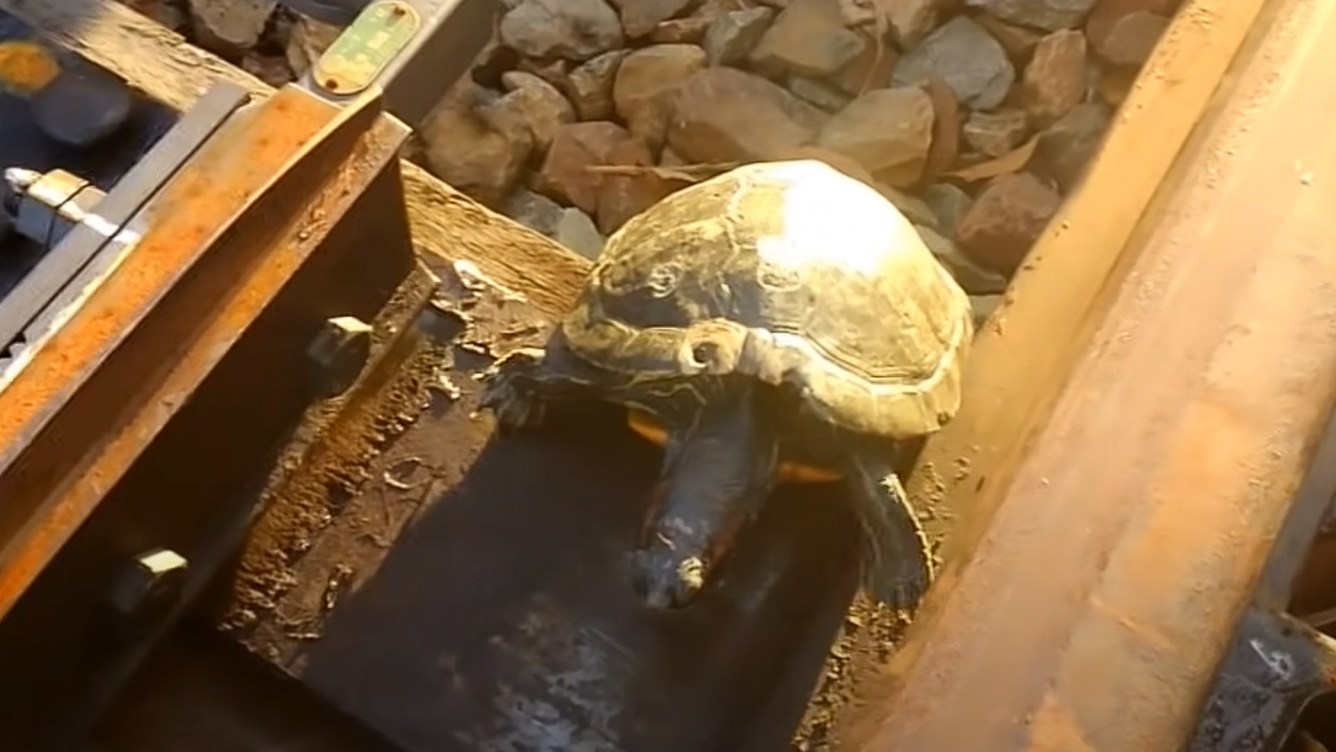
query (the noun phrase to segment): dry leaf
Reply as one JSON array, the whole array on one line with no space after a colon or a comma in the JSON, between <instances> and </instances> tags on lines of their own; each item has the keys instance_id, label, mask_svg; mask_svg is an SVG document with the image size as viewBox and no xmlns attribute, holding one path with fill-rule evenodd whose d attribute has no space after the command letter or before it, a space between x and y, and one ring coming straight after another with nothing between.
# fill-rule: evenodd
<instances>
[{"instance_id":1,"label":"dry leaf","mask_svg":"<svg viewBox=\"0 0 1336 752\"><path fill-rule=\"evenodd\" d=\"M1036 150L1040 135L1037 134L1024 144L1014 150L995 159L952 172L946 175L967 182L975 182L1021 171L1030 160Z\"/></svg>"},{"instance_id":2,"label":"dry leaf","mask_svg":"<svg viewBox=\"0 0 1336 752\"><path fill-rule=\"evenodd\" d=\"M587 171L609 175L635 176L645 174L652 174L664 180L694 183L714 177L742 165L741 161L729 163L701 164L682 165L671 167L648 165L591 165L586 167Z\"/></svg>"}]
</instances>

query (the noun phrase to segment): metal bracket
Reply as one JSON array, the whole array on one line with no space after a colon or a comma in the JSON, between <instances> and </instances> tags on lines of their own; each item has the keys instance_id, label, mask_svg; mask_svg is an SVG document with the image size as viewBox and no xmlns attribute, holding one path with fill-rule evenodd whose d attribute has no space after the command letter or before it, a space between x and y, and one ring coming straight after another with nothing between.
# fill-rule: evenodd
<instances>
[{"instance_id":1,"label":"metal bracket","mask_svg":"<svg viewBox=\"0 0 1336 752\"><path fill-rule=\"evenodd\" d=\"M1223 667L1214 693L1209 700L1194 737L1188 748L1189 752L1281 752L1303 709L1311 700L1336 688L1336 641L1292 616L1253 608L1244 616L1236 641Z\"/></svg>"}]
</instances>

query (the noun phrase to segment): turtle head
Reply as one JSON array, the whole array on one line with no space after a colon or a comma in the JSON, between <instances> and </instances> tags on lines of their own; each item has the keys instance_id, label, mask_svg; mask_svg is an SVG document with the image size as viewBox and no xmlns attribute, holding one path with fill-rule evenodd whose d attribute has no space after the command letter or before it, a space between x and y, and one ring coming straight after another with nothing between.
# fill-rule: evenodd
<instances>
[{"instance_id":1,"label":"turtle head","mask_svg":"<svg viewBox=\"0 0 1336 752\"><path fill-rule=\"evenodd\" d=\"M774 437L761 430L754 420L750 400L719 405L707 403L690 429L669 430L661 479L653 489L632 561L635 588L642 601L651 608L667 609L688 607L709 583L716 568L727 558L741 529L763 506L774 483L777 446Z\"/></svg>"}]
</instances>

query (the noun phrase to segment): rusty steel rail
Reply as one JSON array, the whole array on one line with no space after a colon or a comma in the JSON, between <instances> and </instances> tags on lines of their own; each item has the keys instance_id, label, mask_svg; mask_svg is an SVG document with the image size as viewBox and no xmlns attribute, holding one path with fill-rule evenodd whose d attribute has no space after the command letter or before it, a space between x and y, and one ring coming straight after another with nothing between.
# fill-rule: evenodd
<instances>
[{"instance_id":1,"label":"rusty steel rail","mask_svg":"<svg viewBox=\"0 0 1336 752\"><path fill-rule=\"evenodd\" d=\"M376 95L342 109L292 87L233 117L236 121L212 139L145 209L146 229L124 260L0 393L0 618L5 615L28 586L134 462L138 456L306 260L332 219L320 206L307 206L314 189L335 178L357 141L382 115ZM289 232L298 232L299 243L287 241Z\"/></svg>"},{"instance_id":2,"label":"rusty steel rail","mask_svg":"<svg viewBox=\"0 0 1336 752\"><path fill-rule=\"evenodd\" d=\"M933 587L906 646L889 667L889 693L848 737L853 749L972 752L1035 750L1171 752L1188 745L1243 617L1255 602L1283 605L1287 581L1272 571L1289 571L1307 549L1332 487L1299 489L1326 434L1336 397L1336 175L1336 135L1327 118L1336 106L1336 1L1284 0L1260 44L1237 71L1237 85L1182 158L1181 180L1141 226L1128 274L1053 408L1007 483L993 489L995 513L972 556Z\"/></svg>"}]
</instances>

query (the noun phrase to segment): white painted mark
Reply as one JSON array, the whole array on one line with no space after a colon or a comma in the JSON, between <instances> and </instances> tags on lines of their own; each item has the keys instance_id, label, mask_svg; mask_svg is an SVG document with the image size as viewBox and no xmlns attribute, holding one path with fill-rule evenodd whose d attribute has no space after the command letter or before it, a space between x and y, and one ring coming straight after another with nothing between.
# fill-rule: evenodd
<instances>
[{"instance_id":1,"label":"white painted mark","mask_svg":"<svg viewBox=\"0 0 1336 752\"><path fill-rule=\"evenodd\" d=\"M1294 670L1294 662L1292 656L1282 651L1276 650L1268 650L1261 640L1255 638L1248 641L1249 645L1259 657L1271 670L1275 674L1282 679L1287 681L1292 678Z\"/></svg>"}]
</instances>

